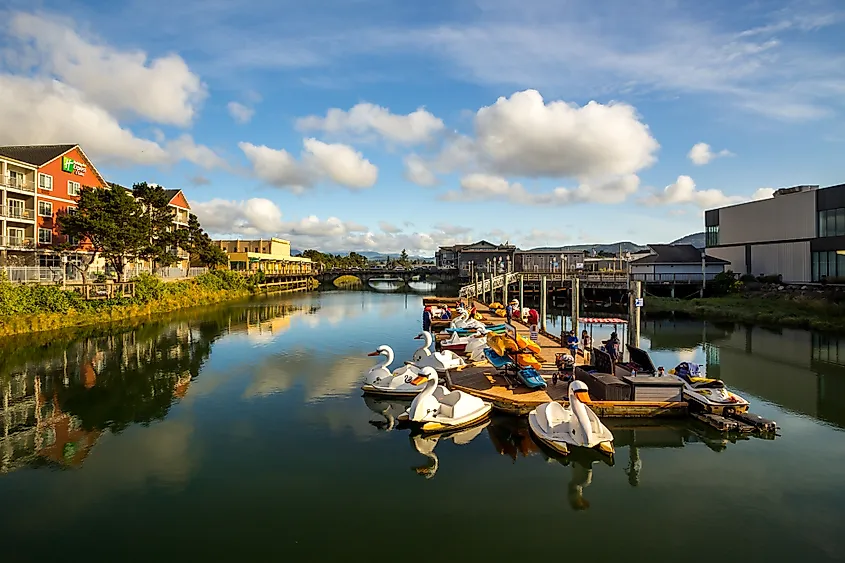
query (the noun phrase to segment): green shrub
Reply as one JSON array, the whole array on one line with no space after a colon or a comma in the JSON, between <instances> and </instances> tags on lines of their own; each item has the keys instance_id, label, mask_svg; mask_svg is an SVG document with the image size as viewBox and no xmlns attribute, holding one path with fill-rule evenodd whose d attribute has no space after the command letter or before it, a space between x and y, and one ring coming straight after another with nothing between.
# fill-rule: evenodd
<instances>
[{"instance_id":1,"label":"green shrub","mask_svg":"<svg viewBox=\"0 0 845 563\"><path fill-rule=\"evenodd\" d=\"M203 274L195 278L198 284L206 289L219 291L224 290L238 290L247 289L251 282L251 277L240 273L228 270L214 270Z\"/></svg>"},{"instance_id":2,"label":"green shrub","mask_svg":"<svg viewBox=\"0 0 845 563\"><path fill-rule=\"evenodd\" d=\"M135 300L139 303L147 303L156 299L160 299L166 290L165 288L166 284L159 278L148 273L141 273L133 280L135 283Z\"/></svg>"},{"instance_id":3,"label":"green shrub","mask_svg":"<svg viewBox=\"0 0 845 563\"><path fill-rule=\"evenodd\" d=\"M761 283L765 283L778 284L782 283L782 277L781 273L776 275L763 275L757 276L756 280Z\"/></svg>"}]
</instances>

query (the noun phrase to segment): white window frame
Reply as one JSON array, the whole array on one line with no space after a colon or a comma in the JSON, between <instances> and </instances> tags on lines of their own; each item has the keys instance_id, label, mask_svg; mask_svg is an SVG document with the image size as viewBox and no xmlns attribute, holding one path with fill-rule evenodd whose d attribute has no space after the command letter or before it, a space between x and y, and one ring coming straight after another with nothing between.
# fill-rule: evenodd
<instances>
[{"instance_id":1,"label":"white window frame","mask_svg":"<svg viewBox=\"0 0 845 563\"><path fill-rule=\"evenodd\" d=\"M19 239L22 243L25 239L25 231L23 228L13 227L7 227L7 235L9 239Z\"/></svg>"},{"instance_id":2,"label":"white window frame","mask_svg":"<svg viewBox=\"0 0 845 563\"><path fill-rule=\"evenodd\" d=\"M53 218L53 206L52 202L48 201L38 200L38 215L41 217L48 217ZM42 213L42 206L49 206L49 213Z\"/></svg>"},{"instance_id":3,"label":"white window frame","mask_svg":"<svg viewBox=\"0 0 845 563\"><path fill-rule=\"evenodd\" d=\"M38 176L38 188L42 190L49 191L53 191L53 177L47 174L39 173ZM49 187L44 187L41 182L42 178L49 178Z\"/></svg>"},{"instance_id":4,"label":"white window frame","mask_svg":"<svg viewBox=\"0 0 845 563\"><path fill-rule=\"evenodd\" d=\"M52 232L50 229L38 228L38 240L39 244L52 244ZM50 236L46 237L49 240L42 240L42 233L46 233Z\"/></svg>"},{"instance_id":5,"label":"white window frame","mask_svg":"<svg viewBox=\"0 0 845 563\"><path fill-rule=\"evenodd\" d=\"M78 196L80 192L81 188L80 182L73 181L68 179L68 196ZM72 188L75 188L75 194L72 190Z\"/></svg>"}]
</instances>

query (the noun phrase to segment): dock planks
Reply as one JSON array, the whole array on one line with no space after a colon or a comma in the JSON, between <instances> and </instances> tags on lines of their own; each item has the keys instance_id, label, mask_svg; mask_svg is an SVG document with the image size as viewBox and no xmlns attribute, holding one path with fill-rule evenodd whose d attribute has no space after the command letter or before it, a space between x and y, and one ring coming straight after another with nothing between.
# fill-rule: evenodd
<instances>
[{"instance_id":1,"label":"dock planks","mask_svg":"<svg viewBox=\"0 0 845 563\"><path fill-rule=\"evenodd\" d=\"M541 347L541 355L542 365L539 372L548 382L547 390L531 390L524 387L508 389L506 380L488 363L467 366L459 370L450 370L449 375L450 387L478 397L489 402L498 410L512 414L525 415L541 404L552 401L568 403L568 383L558 382L555 386L551 382L552 376L557 370L555 363L555 354L569 351L553 340L540 333L537 340ZM687 411L687 402L651 402L639 401L633 402L593 401L590 406L599 416L610 417L656 417L685 415ZM496 324L503 322L502 318L494 314L484 304L476 303L477 310L483 317L483 323ZM528 339L529 328L515 321L514 326L519 334ZM576 364L583 364L583 357L579 354L576 358Z\"/></svg>"}]
</instances>

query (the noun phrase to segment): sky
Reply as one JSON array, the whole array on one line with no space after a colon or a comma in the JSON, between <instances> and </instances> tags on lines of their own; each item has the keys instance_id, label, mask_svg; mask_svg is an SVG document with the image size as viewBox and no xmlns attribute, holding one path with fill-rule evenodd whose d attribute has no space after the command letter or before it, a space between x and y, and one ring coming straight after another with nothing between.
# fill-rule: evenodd
<instances>
[{"instance_id":1,"label":"sky","mask_svg":"<svg viewBox=\"0 0 845 563\"><path fill-rule=\"evenodd\" d=\"M641 244L666 242L703 229L703 210L769 196L776 188L802 184L834 185L845 182L845 4L838 0L758 1L604 0L392 0L220 0L40 1L6 0L0 16L0 144L79 143L105 178L124 185L145 181L183 190L206 229L215 236L246 238L280 236L300 250L399 252L431 256L438 246L484 239L526 248L630 240Z\"/></svg>"}]
</instances>

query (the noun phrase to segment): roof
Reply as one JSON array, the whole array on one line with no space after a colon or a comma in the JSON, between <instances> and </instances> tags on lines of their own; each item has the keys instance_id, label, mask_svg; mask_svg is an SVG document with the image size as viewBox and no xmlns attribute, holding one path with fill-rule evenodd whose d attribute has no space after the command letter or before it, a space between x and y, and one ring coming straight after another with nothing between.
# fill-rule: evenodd
<instances>
[{"instance_id":1,"label":"roof","mask_svg":"<svg viewBox=\"0 0 845 563\"><path fill-rule=\"evenodd\" d=\"M169 200L171 200L177 196L181 190L177 189L164 189L165 194L168 196Z\"/></svg>"},{"instance_id":2,"label":"roof","mask_svg":"<svg viewBox=\"0 0 845 563\"><path fill-rule=\"evenodd\" d=\"M9 158L37 166L41 166L53 160L77 146L74 144L63 144L61 145L34 145L12 146L0 146L0 155Z\"/></svg>"},{"instance_id":3,"label":"roof","mask_svg":"<svg viewBox=\"0 0 845 563\"><path fill-rule=\"evenodd\" d=\"M584 255L588 251L582 250L576 250L564 247L540 247L528 250L517 250L517 254L575 254Z\"/></svg>"},{"instance_id":4,"label":"roof","mask_svg":"<svg viewBox=\"0 0 845 563\"><path fill-rule=\"evenodd\" d=\"M692 245L648 245L653 253L638 259L630 261L632 265L658 264L700 264L702 259L702 251ZM706 256L705 260L707 264L727 264L730 262L711 256Z\"/></svg>"}]
</instances>

